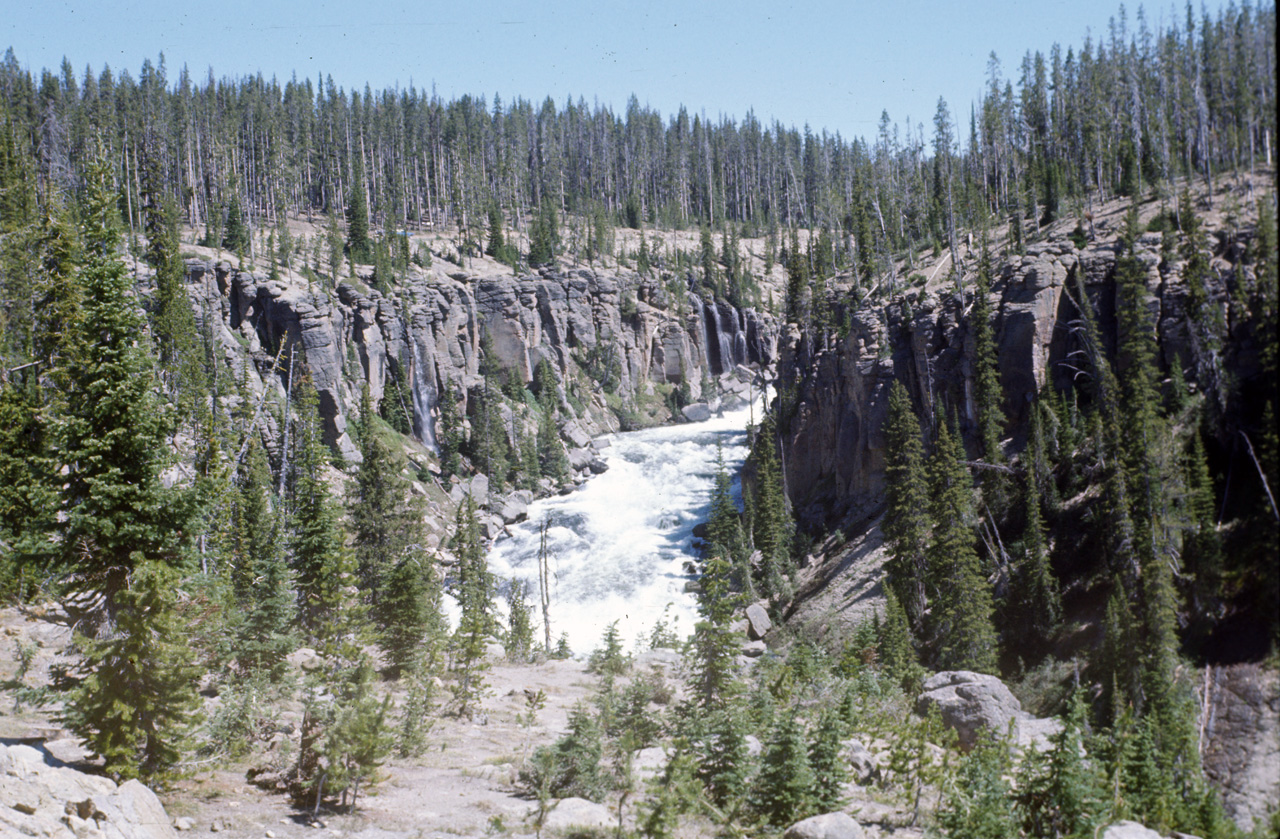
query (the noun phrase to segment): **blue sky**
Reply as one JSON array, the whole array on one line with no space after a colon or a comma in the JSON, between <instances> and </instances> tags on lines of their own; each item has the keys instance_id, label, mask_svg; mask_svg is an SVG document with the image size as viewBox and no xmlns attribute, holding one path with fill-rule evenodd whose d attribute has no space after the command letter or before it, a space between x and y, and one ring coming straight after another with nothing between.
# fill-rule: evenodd
<instances>
[{"instance_id":1,"label":"blue sky","mask_svg":"<svg viewBox=\"0 0 1280 839\"><path fill-rule=\"evenodd\" d=\"M693 113L739 118L751 107L762 121L870 137L885 108L894 122L930 125L940 95L963 126L984 82L989 52L997 52L1006 78L1016 81L1021 57L1027 49L1047 52L1053 42L1078 46L1090 28L1096 41L1120 7L1119 0L954 3L931 0L789 3L742 0L738 2L569 0L538 2L482 0L416 3L391 1L282 3L277 0L66 2L10 0L0 25L0 49L11 45L20 63L32 70L58 67L65 55L81 75L86 64L136 74L144 59L165 54L171 81L184 64L201 80L211 66L218 77L260 72L280 78L328 75L342 87L434 86L441 95L523 96L539 104L548 94L561 104L570 95L624 109L630 93L668 115L683 103ZM1182 4L1148 8L1151 28L1182 14ZM1137 4L1130 4L1129 21L1132 30Z\"/></svg>"}]
</instances>

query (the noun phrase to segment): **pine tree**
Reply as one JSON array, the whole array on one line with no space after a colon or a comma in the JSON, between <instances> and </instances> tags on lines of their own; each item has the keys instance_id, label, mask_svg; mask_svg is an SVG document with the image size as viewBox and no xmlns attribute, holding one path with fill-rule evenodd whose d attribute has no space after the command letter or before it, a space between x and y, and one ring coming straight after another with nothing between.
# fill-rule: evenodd
<instances>
[{"instance_id":1,"label":"pine tree","mask_svg":"<svg viewBox=\"0 0 1280 839\"><path fill-rule=\"evenodd\" d=\"M727 703L722 707L699 712L705 730L698 744L698 775L705 787L707 794L718 807L726 808L738 805L746 797L754 762L747 739L748 732L743 709L736 703Z\"/></svg>"},{"instance_id":2,"label":"pine tree","mask_svg":"<svg viewBox=\"0 0 1280 839\"><path fill-rule=\"evenodd\" d=\"M297 453L293 463L292 489L292 561L297 590L298 623L305 633L323 644L328 652L334 652L352 617L345 589L354 583L353 567L324 471L328 459L328 449L322 440L316 395L308 377L304 377L294 386L297 397L295 434Z\"/></svg>"},{"instance_id":3,"label":"pine tree","mask_svg":"<svg viewBox=\"0 0 1280 839\"><path fill-rule=\"evenodd\" d=\"M533 650L533 629L532 616L527 597L527 586L524 581L514 579L509 581L508 596L508 627L504 639L504 649L509 660L518 663L525 663L529 660Z\"/></svg>"},{"instance_id":4,"label":"pine tree","mask_svg":"<svg viewBox=\"0 0 1280 839\"><path fill-rule=\"evenodd\" d=\"M457 681L455 693L459 716L470 716L487 688L484 678L486 646L495 628L493 597L494 586L481 541L473 500L469 495L458 509L454 542L454 551L458 561L458 575L456 583L456 595L460 610L459 624L453 638L453 658Z\"/></svg>"},{"instance_id":5,"label":"pine tree","mask_svg":"<svg viewBox=\"0 0 1280 839\"><path fill-rule=\"evenodd\" d=\"M61 548L64 567L74 571L71 588L102 594L106 628L109 632L117 613L116 593L128 588L131 568L147 560L183 565L193 510L191 493L163 487L159 477L169 424L156 396L152 363L135 341L141 329L127 272L117 253L118 237L114 227L115 203L107 165L99 159L90 170L89 192L83 220L83 263L77 277L84 290L83 318L77 321L76 347L58 374L66 383L66 408L55 431L66 471L61 496Z\"/></svg>"},{"instance_id":6,"label":"pine tree","mask_svg":"<svg viewBox=\"0 0 1280 839\"><path fill-rule=\"evenodd\" d=\"M356 808L362 785L371 785L377 780L377 769L389 755L394 744L394 738L386 724L391 702L390 693L379 699L374 683L375 673L371 664L366 658L344 673L336 693L333 719L327 730L323 747L327 768L324 781L331 793L341 793L341 805L350 813Z\"/></svg>"},{"instance_id":7,"label":"pine tree","mask_svg":"<svg viewBox=\"0 0 1280 839\"><path fill-rule=\"evenodd\" d=\"M909 686L919 681L923 674L923 668L919 665L907 616L891 587L885 587L886 606L884 619L879 623L877 643L878 659L883 670L891 679L905 690L910 690Z\"/></svg>"},{"instance_id":8,"label":"pine tree","mask_svg":"<svg viewBox=\"0 0 1280 839\"><path fill-rule=\"evenodd\" d=\"M729 626L739 599L730 592L729 578L730 566L727 560L714 554L705 561L699 583L698 597L700 620L695 624L691 650L694 660L694 673L691 686L698 706L703 709L722 708L733 698L737 691L736 681L738 640Z\"/></svg>"},{"instance_id":9,"label":"pine tree","mask_svg":"<svg viewBox=\"0 0 1280 839\"><path fill-rule=\"evenodd\" d=\"M265 672L276 677L282 672L285 657L293 647L290 631L293 615L291 576L281 550L279 522L270 507L270 475L263 451L256 441L251 444L237 476L238 485L230 500L230 567L233 593L237 604L234 622L234 655L243 673Z\"/></svg>"},{"instance_id":10,"label":"pine tree","mask_svg":"<svg viewBox=\"0 0 1280 839\"><path fill-rule=\"evenodd\" d=\"M938 813L938 822L945 836L955 839L1007 839L1018 834L1017 822L1009 783L1006 776L1012 766L1008 746L988 735L982 739L962 763L957 777Z\"/></svg>"},{"instance_id":11,"label":"pine tree","mask_svg":"<svg viewBox=\"0 0 1280 839\"><path fill-rule=\"evenodd\" d=\"M354 158L352 181L347 203L347 251L352 262L368 262L372 251L370 237L369 212L364 177L362 154L356 154Z\"/></svg>"},{"instance_id":12,"label":"pine tree","mask_svg":"<svg viewBox=\"0 0 1280 839\"><path fill-rule=\"evenodd\" d=\"M438 401L439 418L436 423L436 431L435 435L441 468L442 477L446 480L459 473L462 467L461 454L463 443L461 418L458 409L458 397L452 382L447 381Z\"/></svg>"},{"instance_id":13,"label":"pine tree","mask_svg":"<svg viewBox=\"0 0 1280 839\"><path fill-rule=\"evenodd\" d=\"M40 392L32 376L25 380L0 383L0 541L8 547L0 557L0 597L24 600L53 560L56 547L49 542L48 535L56 526L54 514L58 506L58 484L47 409L40 404Z\"/></svg>"},{"instance_id":14,"label":"pine tree","mask_svg":"<svg viewBox=\"0 0 1280 839\"><path fill-rule=\"evenodd\" d=\"M371 397L367 384L362 391L361 418L357 426L356 442L362 456L354 481L347 494L357 573L362 591L376 611L384 588L387 568L400 560L412 545L420 545L424 540L422 526L422 510L410 495L408 482L401 478L390 447L381 439Z\"/></svg>"},{"instance_id":15,"label":"pine tree","mask_svg":"<svg viewBox=\"0 0 1280 839\"><path fill-rule=\"evenodd\" d=\"M1078 689L1073 696L1061 730L1049 737L1051 749L1046 756L1033 749L1026 752L1019 770L1017 798L1019 814L1026 836L1061 837L1065 839L1090 839L1103 813L1105 796L1102 778L1095 763L1085 752L1084 734L1087 723L1087 709L1082 692Z\"/></svg>"},{"instance_id":16,"label":"pine tree","mask_svg":"<svg viewBox=\"0 0 1280 839\"><path fill-rule=\"evenodd\" d=\"M1012 601L1016 614L1015 624L1017 637L1025 639L1036 653L1040 654L1055 631L1061 616L1061 605L1057 582L1052 571L1047 550L1037 482L1033 471L1027 475L1027 488L1025 493L1026 519L1023 538L1023 557L1016 572Z\"/></svg>"},{"instance_id":17,"label":"pine tree","mask_svg":"<svg viewBox=\"0 0 1280 839\"><path fill-rule=\"evenodd\" d=\"M85 741L87 748L103 758L106 772L119 780L164 776L185 753L184 739L199 704L195 689L197 672L192 660L192 653L175 610L177 571L161 561L140 560L127 574L124 586L112 592L116 616L113 632L98 639L77 638L83 660L72 672L63 674L57 681L65 696L60 722Z\"/></svg>"},{"instance_id":18,"label":"pine tree","mask_svg":"<svg viewBox=\"0 0 1280 839\"><path fill-rule=\"evenodd\" d=\"M537 267L551 264L560 250L559 221L555 205L549 195L544 197L533 225L528 260L530 266Z\"/></svg>"},{"instance_id":19,"label":"pine tree","mask_svg":"<svg viewBox=\"0 0 1280 839\"><path fill-rule=\"evenodd\" d=\"M1186 459L1186 468L1188 532L1183 536L1182 555L1183 566L1193 579L1191 588L1194 606L1199 610L1220 593L1223 568L1222 546L1215 519L1216 508L1213 488L1200 430L1192 430L1191 443Z\"/></svg>"},{"instance_id":20,"label":"pine tree","mask_svg":"<svg viewBox=\"0 0 1280 839\"><path fill-rule=\"evenodd\" d=\"M979 265L969 317L973 339L974 401L982 457L988 464L1003 464L1004 457L1000 442L1005 422L997 352L991 321L990 291L991 273L990 255L984 245ZM1004 472L996 470L983 470L982 484L987 505L997 516L1002 515L1011 500L1009 482Z\"/></svg>"},{"instance_id":21,"label":"pine tree","mask_svg":"<svg viewBox=\"0 0 1280 839\"><path fill-rule=\"evenodd\" d=\"M192 305L185 286L185 266L178 252L178 235L176 210L171 201L160 198L159 175L148 166L148 182L145 188L144 226L148 241L145 259L156 271L156 294L152 330L158 345L160 363L173 392L186 413L192 413L203 407L208 385L197 347L197 335Z\"/></svg>"},{"instance_id":22,"label":"pine tree","mask_svg":"<svg viewBox=\"0 0 1280 839\"><path fill-rule=\"evenodd\" d=\"M930 483L934 531L928 550L929 574L936 596L932 620L938 664L942 669L963 669L987 673L996 673L996 637L992 622L992 602L990 586L982 571L974 546L972 500L972 484L957 442L944 423L940 428L934 454L930 461Z\"/></svg>"},{"instance_id":23,"label":"pine tree","mask_svg":"<svg viewBox=\"0 0 1280 839\"><path fill-rule=\"evenodd\" d=\"M381 644L387 652L394 673L402 674L420 662L428 669L435 666L441 640L447 631L441 605L441 587L426 552L415 546L404 551L387 572L385 591L375 612L381 632Z\"/></svg>"},{"instance_id":24,"label":"pine tree","mask_svg":"<svg viewBox=\"0 0 1280 839\"><path fill-rule=\"evenodd\" d=\"M710 553L719 554L732 562L737 560L744 551L744 541L739 514L732 495L732 486L730 477L724 463L722 446L717 439L717 468L712 494L709 517L706 530Z\"/></svg>"},{"instance_id":25,"label":"pine tree","mask_svg":"<svg viewBox=\"0 0 1280 839\"><path fill-rule=\"evenodd\" d=\"M813 813L815 779L810 765L801 724L794 714L784 713L779 715L762 755L760 772L755 782L752 798L753 810L768 824L780 827L787 826Z\"/></svg>"},{"instance_id":26,"label":"pine tree","mask_svg":"<svg viewBox=\"0 0 1280 839\"><path fill-rule=\"evenodd\" d=\"M241 207L239 195L233 191L226 210L226 220L223 235L220 246L241 257L250 249L250 236Z\"/></svg>"},{"instance_id":27,"label":"pine tree","mask_svg":"<svg viewBox=\"0 0 1280 839\"><path fill-rule=\"evenodd\" d=\"M915 631L920 632L926 605L927 549L930 527L928 512L929 491L925 479L924 457L919 424L905 388L895 379L889 394L889 412L886 428L886 508L882 528L890 553L888 581Z\"/></svg>"},{"instance_id":28,"label":"pine tree","mask_svg":"<svg viewBox=\"0 0 1280 839\"><path fill-rule=\"evenodd\" d=\"M756 466L756 482L753 503L753 545L762 553L761 590L765 596L779 600L789 596L789 584L786 576L789 569L789 540L791 524L781 483L781 469L778 458L776 418L771 414L766 416L757 433L751 454Z\"/></svg>"},{"instance_id":29,"label":"pine tree","mask_svg":"<svg viewBox=\"0 0 1280 839\"><path fill-rule=\"evenodd\" d=\"M817 724L813 729L808 753L809 761L814 776L813 797L813 810L818 813L832 812L841 808L845 802L843 791L851 776L843 752L843 741L848 733L846 723L834 709L827 708L820 716Z\"/></svg>"}]
</instances>

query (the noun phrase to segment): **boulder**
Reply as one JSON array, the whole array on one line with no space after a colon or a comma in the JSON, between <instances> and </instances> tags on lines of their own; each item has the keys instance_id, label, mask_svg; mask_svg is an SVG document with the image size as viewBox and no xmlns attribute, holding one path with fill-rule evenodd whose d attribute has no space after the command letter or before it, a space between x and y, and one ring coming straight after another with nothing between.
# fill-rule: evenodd
<instances>
[{"instance_id":1,"label":"boulder","mask_svg":"<svg viewBox=\"0 0 1280 839\"><path fill-rule=\"evenodd\" d=\"M176 836L169 817L153 792L139 781L131 780L118 786L109 779L84 773L60 763L42 751L26 745L0 746L0 836L39 836L54 839L74 839L86 835L114 837L121 839L172 839Z\"/></svg>"},{"instance_id":2,"label":"boulder","mask_svg":"<svg viewBox=\"0 0 1280 839\"><path fill-rule=\"evenodd\" d=\"M286 661L290 664L306 672L309 672L320 669L324 663L317 651L311 648L302 647L298 649L286 656Z\"/></svg>"},{"instance_id":3,"label":"boulder","mask_svg":"<svg viewBox=\"0 0 1280 839\"><path fill-rule=\"evenodd\" d=\"M563 435L575 448L582 448L590 446L591 442L591 437L581 426L576 420L565 424L563 431Z\"/></svg>"},{"instance_id":4,"label":"boulder","mask_svg":"<svg viewBox=\"0 0 1280 839\"><path fill-rule=\"evenodd\" d=\"M836 812L810 817L789 827L783 835L783 839L863 839L864 833L860 825L846 813Z\"/></svg>"},{"instance_id":5,"label":"boulder","mask_svg":"<svg viewBox=\"0 0 1280 839\"><path fill-rule=\"evenodd\" d=\"M614 818L607 807L581 798L568 798L562 800L548 813L543 825L545 831L565 830L572 828L608 828L615 825Z\"/></svg>"},{"instance_id":6,"label":"boulder","mask_svg":"<svg viewBox=\"0 0 1280 839\"><path fill-rule=\"evenodd\" d=\"M499 507L498 512L505 524L509 524L525 520L527 518L528 504L514 494L503 499Z\"/></svg>"},{"instance_id":7,"label":"boulder","mask_svg":"<svg viewBox=\"0 0 1280 839\"><path fill-rule=\"evenodd\" d=\"M761 603L754 603L746 608L746 616L748 623L748 635L752 640L761 641L773 627L766 609Z\"/></svg>"},{"instance_id":8,"label":"boulder","mask_svg":"<svg viewBox=\"0 0 1280 839\"><path fill-rule=\"evenodd\" d=\"M768 650L767 646L763 641L757 640L745 642L742 647L742 654L750 658L757 658L763 656Z\"/></svg>"},{"instance_id":9,"label":"boulder","mask_svg":"<svg viewBox=\"0 0 1280 839\"><path fill-rule=\"evenodd\" d=\"M1162 839L1161 835L1139 823L1131 821L1120 821L1109 826L1100 834L1100 839Z\"/></svg>"},{"instance_id":10,"label":"boulder","mask_svg":"<svg viewBox=\"0 0 1280 839\"><path fill-rule=\"evenodd\" d=\"M846 743L844 753L854 780L861 785L873 780L878 779L880 775L880 764L870 749L859 740L853 739Z\"/></svg>"},{"instance_id":11,"label":"boulder","mask_svg":"<svg viewBox=\"0 0 1280 839\"><path fill-rule=\"evenodd\" d=\"M962 748L971 749L982 731L988 729L998 734L1006 733L1011 722L1015 725L1015 736L1020 746L1044 750L1048 745L1048 737L1062 729L1058 720L1034 718L1022 709L1020 703L999 678L994 676L966 671L943 671L928 678L916 703L916 711L923 715L936 706L944 723L955 730Z\"/></svg>"},{"instance_id":12,"label":"boulder","mask_svg":"<svg viewBox=\"0 0 1280 839\"><path fill-rule=\"evenodd\" d=\"M592 459L588 464L588 468L592 474L601 475L609 469L607 462L598 457Z\"/></svg>"},{"instance_id":13,"label":"boulder","mask_svg":"<svg viewBox=\"0 0 1280 839\"><path fill-rule=\"evenodd\" d=\"M570 449L567 453L567 457L570 467L576 471L580 471L589 469L591 462L596 459L594 451L588 447Z\"/></svg>"},{"instance_id":14,"label":"boulder","mask_svg":"<svg viewBox=\"0 0 1280 839\"><path fill-rule=\"evenodd\" d=\"M711 415L710 405L700 402L685 406L682 410L685 419L691 422L703 422L709 419Z\"/></svg>"}]
</instances>

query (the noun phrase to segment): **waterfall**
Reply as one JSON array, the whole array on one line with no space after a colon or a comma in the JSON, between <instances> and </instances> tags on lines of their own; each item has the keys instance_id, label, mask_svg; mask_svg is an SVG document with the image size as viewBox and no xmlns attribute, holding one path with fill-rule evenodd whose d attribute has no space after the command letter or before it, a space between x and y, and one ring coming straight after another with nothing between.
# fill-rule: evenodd
<instances>
[{"instance_id":1,"label":"waterfall","mask_svg":"<svg viewBox=\"0 0 1280 839\"><path fill-rule=\"evenodd\" d=\"M703 361L703 368L707 375L713 375L711 356L711 347L708 328L706 307L698 296L691 293L689 296L693 302L693 310L699 313L699 323L701 334L701 345ZM688 371L685 376L688 377Z\"/></svg>"},{"instance_id":2,"label":"waterfall","mask_svg":"<svg viewBox=\"0 0 1280 839\"><path fill-rule=\"evenodd\" d=\"M411 334L408 342L412 348L413 362L411 373L411 387L414 412L413 423L414 431L423 444L437 454L439 451L436 439L434 421L432 411L436 406L438 397L434 383L434 371L423 361L421 348Z\"/></svg>"}]
</instances>

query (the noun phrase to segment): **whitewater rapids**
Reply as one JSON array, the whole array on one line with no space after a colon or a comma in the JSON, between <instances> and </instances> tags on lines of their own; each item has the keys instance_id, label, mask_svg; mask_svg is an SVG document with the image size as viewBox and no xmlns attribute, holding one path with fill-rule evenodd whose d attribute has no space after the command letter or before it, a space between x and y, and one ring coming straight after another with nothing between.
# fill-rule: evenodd
<instances>
[{"instance_id":1,"label":"whitewater rapids","mask_svg":"<svg viewBox=\"0 0 1280 839\"><path fill-rule=\"evenodd\" d=\"M689 564L698 558L692 529L707 518L717 470L717 442L733 484L734 497L740 502L739 469L747 453L746 428L753 415L749 406L697 422L610 435L601 455L610 468L568 494L539 500L529 506L528 520L509 528L511 535L496 540L488 555L489 567L504 594L511 578L526 581L538 640L543 638L537 561L542 521L549 520L547 543L550 571L550 614L553 643L564 633L575 655L585 655L597 647L608 625L616 620L625 650L644 644L660 618L682 639L691 633L696 619L696 596L686 591ZM505 597L499 596L499 608L505 615ZM757 403L753 416L758 422L762 411Z\"/></svg>"}]
</instances>

